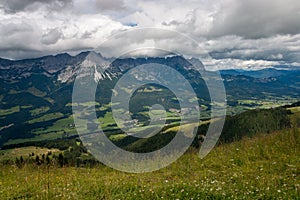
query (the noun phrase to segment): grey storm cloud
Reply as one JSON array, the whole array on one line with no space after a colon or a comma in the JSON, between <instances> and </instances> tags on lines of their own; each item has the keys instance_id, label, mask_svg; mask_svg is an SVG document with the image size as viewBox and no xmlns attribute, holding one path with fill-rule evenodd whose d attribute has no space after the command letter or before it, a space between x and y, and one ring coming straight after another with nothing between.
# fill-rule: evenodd
<instances>
[{"instance_id":1,"label":"grey storm cloud","mask_svg":"<svg viewBox=\"0 0 300 200\"><path fill-rule=\"evenodd\" d=\"M230 59L251 60L251 59L255 60L278 61L288 63L300 63L300 39L299 41L300 34L295 35L279 35L272 37L257 39L245 39L241 37L237 36L228 36L219 38L211 41L215 45L211 45L210 50L210 54L213 58L218 59Z\"/></svg>"},{"instance_id":2,"label":"grey storm cloud","mask_svg":"<svg viewBox=\"0 0 300 200\"><path fill-rule=\"evenodd\" d=\"M7 36L8 37L13 35L19 32L23 32L23 33L25 32L32 31L32 27L29 24L25 23L13 23L3 24L0 22L1 29L0 30L1 35L5 37Z\"/></svg>"},{"instance_id":3,"label":"grey storm cloud","mask_svg":"<svg viewBox=\"0 0 300 200\"><path fill-rule=\"evenodd\" d=\"M16 23L12 22L7 24L4 24L0 22L0 33L2 40L1 45L1 49L8 49L16 47L23 48L31 48L30 43L29 44L26 42L32 42L31 39L32 39L36 36L33 33L34 28L29 24L23 21L22 23Z\"/></svg>"},{"instance_id":4,"label":"grey storm cloud","mask_svg":"<svg viewBox=\"0 0 300 200\"><path fill-rule=\"evenodd\" d=\"M110 10L114 11L121 10L125 8L124 5L124 4L123 0L95 0L95 2L97 10L101 11Z\"/></svg>"},{"instance_id":5,"label":"grey storm cloud","mask_svg":"<svg viewBox=\"0 0 300 200\"><path fill-rule=\"evenodd\" d=\"M265 50L251 49L222 49L224 50L219 50L210 52L210 54L213 58L218 59L230 58L235 59L247 60L252 59L259 60L278 61L286 60L290 56L291 52L286 52L282 50L276 49Z\"/></svg>"},{"instance_id":6,"label":"grey storm cloud","mask_svg":"<svg viewBox=\"0 0 300 200\"><path fill-rule=\"evenodd\" d=\"M50 6L50 9L54 10L58 10L64 8L68 5L72 4L73 1L71 0L0 0L0 8L1 6L4 11L12 13L23 11L31 7L36 5L37 6L36 4L44 4Z\"/></svg>"},{"instance_id":7,"label":"grey storm cloud","mask_svg":"<svg viewBox=\"0 0 300 200\"><path fill-rule=\"evenodd\" d=\"M214 22L213 27L209 33L209 34L214 36L231 35L236 35L241 36L247 38L252 38L269 37L273 35L280 34L296 34L300 33L300 1L290 0L243 0L236 0L229 4L224 4L221 8L220 12L216 13L214 17Z\"/></svg>"},{"instance_id":8,"label":"grey storm cloud","mask_svg":"<svg viewBox=\"0 0 300 200\"><path fill-rule=\"evenodd\" d=\"M217 1L211 0L213 7L206 7L199 3L198 7L191 9L185 18L174 19L169 21L164 20L161 24L168 27L173 27L180 31L187 32L197 35L213 38L229 35L235 35L247 38L251 38L255 39L264 37L268 37L279 34L290 34L294 35L300 33L300 1L296 0L229 0Z\"/></svg>"}]
</instances>

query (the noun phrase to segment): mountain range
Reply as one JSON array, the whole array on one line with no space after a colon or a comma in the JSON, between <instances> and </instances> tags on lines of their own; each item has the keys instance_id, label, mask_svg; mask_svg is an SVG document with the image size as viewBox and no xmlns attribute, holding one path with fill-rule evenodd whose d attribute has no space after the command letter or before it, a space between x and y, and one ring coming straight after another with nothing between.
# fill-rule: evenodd
<instances>
[{"instance_id":1,"label":"mountain range","mask_svg":"<svg viewBox=\"0 0 300 200\"><path fill-rule=\"evenodd\" d=\"M77 76L90 76L95 82L99 83L96 94L96 101L100 103L96 109L97 116L104 119L111 112L109 105L113 87L120 78L129 70L137 66L149 63L156 63L166 65L176 70L189 81L197 95L199 104L203 107L203 111L209 113L210 99L206 85L199 72L205 70L201 61L195 58L187 59L181 56L135 58L106 59L100 53L92 52L83 52L75 56L67 54L59 54L55 56L47 56L39 58L14 61L0 58L0 146L12 141L16 143L19 138L37 138L42 139L46 133L53 136L49 138L59 137L67 132L64 128L57 129L53 128L60 123L69 129L73 124L72 119L72 93L74 81ZM300 71L295 68L288 70L272 68L256 71L232 70L220 70L223 79L227 95L227 102L229 106L259 106L261 101L291 101L299 98L300 90ZM147 117L144 113L147 107L157 103L162 104L167 110L178 109L178 102L174 94L166 88L155 85L148 85L141 88L133 98L131 103L133 116L142 121L146 121ZM113 130L114 122L107 125L108 130ZM145 91L152 94L146 97ZM71 130L71 134L76 134L75 130ZM53 130L48 133L49 126ZM205 71L207 73L217 73Z\"/></svg>"}]
</instances>

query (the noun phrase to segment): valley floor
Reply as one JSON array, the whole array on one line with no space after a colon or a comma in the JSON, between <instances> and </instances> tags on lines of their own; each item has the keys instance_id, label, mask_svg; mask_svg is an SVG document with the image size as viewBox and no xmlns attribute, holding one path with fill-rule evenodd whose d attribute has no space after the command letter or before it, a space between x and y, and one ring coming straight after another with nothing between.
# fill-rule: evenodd
<instances>
[{"instance_id":1,"label":"valley floor","mask_svg":"<svg viewBox=\"0 0 300 200\"><path fill-rule=\"evenodd\" d=\"M104 166L92 168L52 167L28 165L20 169L14 166L0 166L0 199L300 199L300 134L298 129L292 129L265 135L258 135L253 138L245 138L240 141L216 147L209 155L202 160L197 155L196 150L191 150L177 161L168 167L155 172L142 174L132 174L116 171Z\"/></svg>"}]
</instances>

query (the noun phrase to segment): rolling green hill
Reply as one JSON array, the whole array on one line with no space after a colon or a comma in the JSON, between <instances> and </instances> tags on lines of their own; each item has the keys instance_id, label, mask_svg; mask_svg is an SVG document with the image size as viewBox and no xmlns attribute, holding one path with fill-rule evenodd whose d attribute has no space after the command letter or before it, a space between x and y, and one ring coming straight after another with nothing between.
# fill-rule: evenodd
<instances>
[{"instance_id":1,"label":"rolling green hill","mask_svg":"<svg viewBox=\"0 0 300 200\"><path fill-rule=\"evenodd\" d=\"M300 107L288 108L293 112L290 116L292 122L291 127L278 131L273 131L268 134L257 134L251 137L244 137L239 141L219 145L206 157L202 160L198 157L196 149L192 149L170 166L155 172L140 174L130 174L117 171L101 165L91 168L59 167L55 165L44 165L26 164L20 168L14 166L0 165L0 199L119 199L300 199L300 193L300 133L299 129Z\"/></svg>"}]
</instances>

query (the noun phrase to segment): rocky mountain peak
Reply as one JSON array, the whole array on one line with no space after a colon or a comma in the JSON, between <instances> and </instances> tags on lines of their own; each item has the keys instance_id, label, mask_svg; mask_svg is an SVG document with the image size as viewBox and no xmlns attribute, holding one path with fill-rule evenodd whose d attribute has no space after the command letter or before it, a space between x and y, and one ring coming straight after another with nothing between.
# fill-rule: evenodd
<instances>
[{"instance_id":1,"label":"rocky mountain peak","mask_svg":"<svg viewBox=\"0 0 300 200\"><path fill-rule=\"evenodd\" d=\"M89 52L81 64L81 67L95 67L93 66L102 67L100 68L104 69L108 68L110 64L109 60L105 58L99 53L92 51L90 52Z\"/></svg>"},{"instance_id":2,"label":"rocky mountain peak","mask_svg":"<svg viewBox=\"0 0 300 200\"><path fill-rule=\"evenodd\" d=\"M58 76L58 81L62 82L63 83L70 82L74 81L77 76L82 77L93 77L94 81L97 82L106 78L112 79L115 76L107 70L105 69L109 68L110 64L110 63L109 59L104 58L101 54L93 51L88 51L90 52L85 52L81 53L76 56L82 58L82 61L78 64L74 66L68 66L63 70L62 70Z\"/></svg>"}]
</instances>

